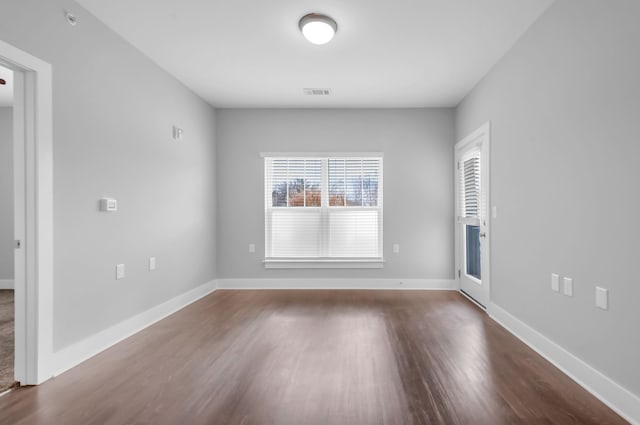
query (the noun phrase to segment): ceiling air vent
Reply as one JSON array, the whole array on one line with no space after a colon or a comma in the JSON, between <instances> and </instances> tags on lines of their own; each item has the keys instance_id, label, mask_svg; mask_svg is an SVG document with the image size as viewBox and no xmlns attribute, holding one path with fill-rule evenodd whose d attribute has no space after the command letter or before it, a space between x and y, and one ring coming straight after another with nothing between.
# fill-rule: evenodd
<instances>
[{"instance_id":1,"label":"ceiling air vent","mask_svg":"<svg viewBox=\"0 0 640 425\"><path fill-rule=\"evenodd\" d=\"M331 94L331 90L327 88L304 88L303 91L305 95L314 96L327 96Z\"/></svg>"}]
</instances>

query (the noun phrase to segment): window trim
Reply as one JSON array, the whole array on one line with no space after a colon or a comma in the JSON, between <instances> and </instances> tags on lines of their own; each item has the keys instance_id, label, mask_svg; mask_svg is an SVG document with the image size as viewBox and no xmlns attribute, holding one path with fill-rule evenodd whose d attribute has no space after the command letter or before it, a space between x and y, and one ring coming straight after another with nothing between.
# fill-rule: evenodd
<instances>
[{"instance_id":1,"label":"window trim","mask_svg":"<svg viewBox=\"0 0 640 425\"><path fill-rule=\"evenodd\" d=\"M286 157L305 158L314 158L318 157L323 158L337 157L338 158L361 157L384 158L384 152L260 152L260 157L263 158L269 157L282 158Z\"/></svg>"},{"instance_id":2,"label":"window trim","mask_svg":"<svg viewBox=\"0 0 640 425\"><path fill-rule=\"evenodd\" d=\"M265 269L355 269L375 269L384 268L385 261L381 258L369 259L344 259L322 258L307 258L303 259L297 258L265 258L263 261Z\"/></svg>"},{"instance_id":3,"label":"window trim","mask_svg":"<svg viewBox=\"0 0 640 425\"><path fill-rule=\"evenodd\" d=\"M265 257L263 261L265 269L345 269L352 268L363 269L384 268L384 247L382 231L378 238L380 257L311 257L307 258ZM336 158L379 158L384 164L384 154L380 152L260 152L260 158L321 158L325 159ZM323 206L317 208L325 211L347 208L375 209L380 211L379 231L383 229L383 221L384 197L380 206L372 207L355 207L329 206L324 198L328 196L328 186L327 181L328 175L323 164L322 188ZM268 239L267 212L269 208L265 195L265 203L264 207L265 213L265 245ZM383 196L383 167L380 171L379 193ZM265 166L264 171L265 194L269 177ZM263 167L267 162L263 160ZM315 209L316 207L307 207Z\"/></svg>"}]
</instances>

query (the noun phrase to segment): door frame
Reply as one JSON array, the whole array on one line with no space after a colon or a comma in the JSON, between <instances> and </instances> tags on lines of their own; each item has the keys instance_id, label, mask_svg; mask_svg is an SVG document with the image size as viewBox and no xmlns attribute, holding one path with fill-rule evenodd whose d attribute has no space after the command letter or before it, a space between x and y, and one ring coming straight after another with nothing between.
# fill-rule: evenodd
<instances>
[{"instance_id":1,"label":"door frame","mask_svg":"<svg viewBox=\"0 0 640 425\"><path fill-rule=\"evenodd\" d=\"M491 124L490 120L455 144L454 151L454 163L455 185L454 189L455 199L454 225L455 249L455 276L458 290L482 308L486 310L491 302L491 226L492 216L491 212L490 179L490 154ZM461 289L461 281L462 257L464 248L461 243L461 234L458 216L460 209L460 197L458 192L460 188L459 177L459 172L457 167L458 153L465 150L473 145L481 145L481 166L482 196L480 212L480 220L484 222L486 236L482 246L482 258L481 262L482 276L482 284L485 288L487 298L484 306L466 294Z\"/></svg>"},{"instance_id":2,"label":"door frame","mask_svg":"<svg viewBox=\"0 0 640 425\"><path fill-rule=\"evenodd\" d=\"M0 39L0 64L14 71L14 196L15 204L14 227L15 239L21 241L21 246L15 250L15 379L23 385L37 385L52 377L53 364L53 160L52 127L52 69L51 65L5 42Z\"/></svg>"}]
</instances>

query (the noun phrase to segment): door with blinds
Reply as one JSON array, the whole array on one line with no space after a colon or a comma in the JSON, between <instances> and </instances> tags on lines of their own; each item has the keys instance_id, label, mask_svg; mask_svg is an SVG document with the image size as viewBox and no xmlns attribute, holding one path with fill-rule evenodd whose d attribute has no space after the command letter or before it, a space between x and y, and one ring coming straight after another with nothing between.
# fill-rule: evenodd
<instances>
[{"instance_id":1,"label":"door with blinds","mask_svg":"<svg viewBox=\"0 0 640 425\"><path fill-rule=\"evenodd\" d=\"M483 307L487 306L490 299L489 258L490 252L489 237L490 219L487 213L489 202L489 124L487 124L456 144L456 271L460 284L460 290L472 298Z\"/></svg>"}]
</instances>

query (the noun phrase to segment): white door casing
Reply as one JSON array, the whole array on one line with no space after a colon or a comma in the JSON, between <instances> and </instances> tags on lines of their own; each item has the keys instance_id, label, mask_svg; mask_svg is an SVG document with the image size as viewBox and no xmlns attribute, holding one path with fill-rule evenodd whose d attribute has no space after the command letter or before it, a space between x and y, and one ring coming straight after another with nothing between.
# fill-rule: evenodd
<instances>
[{"instance_id":1,"label":"white door casing","mask_svg":"<svg viewBox=\"0 0 640 425\"><path fill-rule=\"evenodd\" d=\"M490 123L488 122L457 143L455 147L455 198L456 202L455 215L455 226L456 276L459 282L459 289L485 308L490 301L490 235L491 221L489 213L490 207ZM470 171L473 164L479 164L479 196L477 208L477 215L466 216L463 197L464 187L463 177L465 170L465 162ZM472 235L471 243L479 238L480 248L479 270L472 266L470 271L467 267L467 229ZM479 157L479 161L472 162Z\"/></svg>"},{"instance_id":2,"label":"white door casing","mask_svg":"<svg viewBox=\"0 0 640 425\"><path fill-rule=\"evenodd\" d=\"M53 353L53 180L52 129L52 72L51 65L7 43L0 41L0 64L14 71L14 153L15 239L21 241L15 252L15 340L16 344L15 379L23 385L39 384L52 377Z\"/></svg>"}]
</instances>

